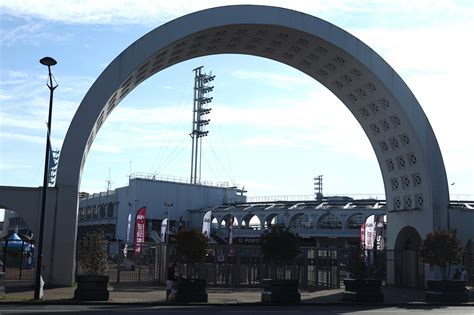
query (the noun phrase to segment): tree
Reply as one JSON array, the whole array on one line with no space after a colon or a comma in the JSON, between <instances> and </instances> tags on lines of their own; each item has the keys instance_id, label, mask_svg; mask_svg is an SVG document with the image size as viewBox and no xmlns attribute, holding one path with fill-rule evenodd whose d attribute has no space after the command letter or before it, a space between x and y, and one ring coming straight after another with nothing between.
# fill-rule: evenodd
<instances>
[{"instance_id":1,"label":"tree","mask_svg":"<svg viewBox=\"0 0 474 315\"><path fill-rule=\"evenodd\" d=\"M357 250L353 250L349 252L349 256L347 262L347 270L354 279L364 279L369 277L369 272L365 259L363 255L360 246Z\"/></svg>"},{"instance_id":2,"label":"tree","mask_svg":"<svg viewBox=\"0 0 474 315\"><path fill-rule=\"evenodd\" d=\"M201 262L202 258L206 255L208 247L208 239L203 234L196 230L191 230L189 231L180 231L176 236L176 248L177 256L181 258L184 263L197 263Z\"/></svg>"},{"instance_id":3,"label":"tree","mask_svg":"<svg viewBox=\"0 0 474 315\"><path fill-rule=\"evenodd\" d=\"M423 242L420 255L426 264L439 266L443 280L447 280L449 278L450 268L451 265L461 263L462 243L457 237L457 230L454 229L450 231L446 230L439 230L428 234L426 238Z\"/></svg>"},{"instance_id":4,"label":"tree","mask_svg":"<svg viewBox=\"0 0 474 315\"><path fill-rule=\"evenodd\" d=\"M262 245L262 250L263 256L268 258L277 265L285 265L292 262L297 256L299 252L300 242L298 236L292 233L289 229L278 226L276 227L272 227L270 231L265 232L261 237Z\"/></svg>"},{"instance_id":5,"label":"tree","mask_svg":"<svg viewBox=\"0 0 474 315\"><path fill-rule=\"evenodd\" d=\"M98 230L91 233L87 234L86 238L80 243L79 254L79 259L80 267L83 273L87 275L104 275L107 268L107 256L106 242L104 239L104 235L102 230Z\"/></svg>"}]
</instances>

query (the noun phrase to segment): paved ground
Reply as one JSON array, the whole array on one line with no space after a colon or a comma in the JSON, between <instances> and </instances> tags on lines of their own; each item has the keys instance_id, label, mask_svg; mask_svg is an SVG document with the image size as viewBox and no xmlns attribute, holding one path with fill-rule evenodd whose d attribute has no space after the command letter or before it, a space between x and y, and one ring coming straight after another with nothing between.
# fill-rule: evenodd
<instances>
[{"instance_id":1,"label":"paved ground","mask_svg":"<svg viewBox=\"0 0 474 315\"><path fill-rule=\"evenodd\" d=\"M188 306L166 305L134 305L128 304L112 305L108 304L98 305L46 305L42 304L18 305L8 305L0 304L0 312L2 315L7 314L42 314L69 315L77 313L95 315L103 315L113 313L138 315L139 314L190 315L190 313L199 315L218 314L225 314L234 315L238 314L279 315L293 314L304 315L324 314L359 315L371 315L380 314L395 315L410 314L414 313L418 315L455 315L459 314L466 315L474 314L474 306L444 306L440 305L436 306L417 305L413 306L407 305L394 306L386 305L345 305L337 304L327 305L315 304L291 306L257 305L250 307L247 305L204 305L200 306L192 305Z\"/></svg>"},{"instance_id":2,"label":"paved ground","mask_svg":"<svg viewBox=\"0 0 474 315\"><path fill-rule=\"evenodd\" d=\"M159 304L166 303L164 286L132 286L121 286L109 287L110 295L109 301L100 303L113 304L137 303L144 304ZM252 289L244 288L237 289L215 288L207 288L209 304L254 304L260 302L260 297L262 290L259 288ZM384 304L424 304L424 290L420 289L402 288L388 288L384 287L383 290L385 298ZM309 291L300 290L303 305L304 304L339 304L344 303L341 301L343 289L333 289L331 290ZM44 297L46 303L61 304L70 304L75 302L72 298L74 294L74 288L70 287L45 290ZM0 300L0 304L19 303L31 301L34 295L31 289L8 293L8 288L6 295ZM474 291L471 287L471 300L470 305L474 306Z\"/></svg>"}]
</instances>

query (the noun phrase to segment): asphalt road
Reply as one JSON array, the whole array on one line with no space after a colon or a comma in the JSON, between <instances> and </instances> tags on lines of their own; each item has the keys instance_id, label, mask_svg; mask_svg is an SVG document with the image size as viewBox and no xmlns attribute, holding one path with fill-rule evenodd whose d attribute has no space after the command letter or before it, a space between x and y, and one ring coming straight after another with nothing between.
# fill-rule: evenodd
<instances>
[{"instance_id":1,"label":"asphalt road","mask_svg":"<svg viewBox=\"0 0 474 315\"><path fill-rule=\"evenodd\" d=\"M170 306L138 306L116 305L112 306L108 305L101 306L95 305L61 305L45 306L33 305L29 306L23 305L0 305L0 315L9 314L72 314L79 313L104 315L112 313L123 314L171 314L175 315L184 314L211 314L215 313L232 315L243 314L249 314L268 315L275 314L279 315L288 314L355 314L359 315L372 314L405 314L409 313L437 315L438 314L460 314L465 315L474 314L474 306L430 306L422 305L416 306L388 307L383 305L377 306L352 305L298 306Z\"/></svg>"}]
</instances>

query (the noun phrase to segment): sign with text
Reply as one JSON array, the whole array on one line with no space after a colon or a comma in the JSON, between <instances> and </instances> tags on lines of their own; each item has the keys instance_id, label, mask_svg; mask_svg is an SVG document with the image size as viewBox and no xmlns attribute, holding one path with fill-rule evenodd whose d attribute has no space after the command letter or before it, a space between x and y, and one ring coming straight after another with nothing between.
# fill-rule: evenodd
<instances>
[{"instance_id":1,"label":"sign with text","mask_svg":"<svg viewBox=\"0 0 474 315\"><path fill-rule=\"evenodd\" d=\"M134 255L136 256L141 252L143 245L145 241L146 229L146 207L141 207L137 212L135 220L135 227L134 248Z\"/></svg>"}]
</instances>

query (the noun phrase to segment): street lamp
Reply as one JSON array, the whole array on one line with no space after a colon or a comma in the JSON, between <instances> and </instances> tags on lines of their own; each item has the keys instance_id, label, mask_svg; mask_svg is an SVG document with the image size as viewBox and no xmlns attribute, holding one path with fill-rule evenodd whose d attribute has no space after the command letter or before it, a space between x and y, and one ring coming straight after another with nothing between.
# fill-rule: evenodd
<instances>
[{"instance_id":1,"label":"street lamp","mask_svg":"<svg viewBox=\"0 0 474 315\"><path fill-rule=\"evenodd\" d=\"M49 81L47 85L50 91L49 112L47 126L47 131L46 148L44 168L44 176L42 194L42 200L40 218L40 223L38 237L37 259L36 264L35 289L34 294L34 300L38 300L43 298L41 281L42 282L41 274L42 274L43 237L45 216L46 200L46 193L48 186L48 177L50 150L51 149L50 138L52 113L53 97L53 92L58 85L57 84L53 86L51 67L57 64L56 60L50 57L45 57L40 60L40 64L47 66L48 70Z\"/></svg>"},{"instance_id":2,"label":"street lamp","mask_svg":"<svg viewBox=\"0 0 474 315\"><path fill-rule=\"evenodd\" d=\"M165 207L167 207L168 211L168 216L167 233L166 243L170 244L169 243L169 237L170 237L169 233L171 221L171 217L170 208L173 207L173 203L167 202L164 203Z\"/></svg>"}]
</instances>

